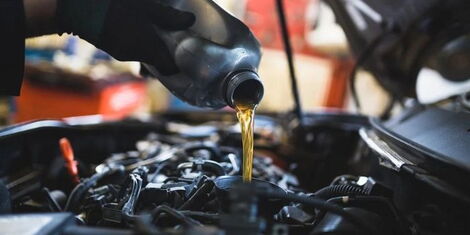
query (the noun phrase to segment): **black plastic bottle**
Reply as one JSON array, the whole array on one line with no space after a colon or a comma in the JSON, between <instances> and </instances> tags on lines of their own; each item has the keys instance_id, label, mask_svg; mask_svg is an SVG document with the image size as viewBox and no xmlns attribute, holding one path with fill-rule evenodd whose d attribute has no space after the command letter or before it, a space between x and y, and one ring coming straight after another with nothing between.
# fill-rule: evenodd
<instances>
[{"instance_id":1,"label":"black plastic bottle","mask_svg":"<svg viewBox=\"0 0 470 235\"><path fill-rule=\"evenodd\" d=\"M259 103L263 95L263 86L258 76L257 71L261 56L259 43L247 27L240 21L225 11L211 0L160 0L164 3L175 8L195 14L197 20L192 27L183 31L170 32L155 28L170 50L180 71L176 74L168 76L161 75L152 65L144 64L147 69L156 77L176 96L192 105L217 109L228 105L234 108L234 100L238 100L253 103Z\"/></svg>"}]
</instances>

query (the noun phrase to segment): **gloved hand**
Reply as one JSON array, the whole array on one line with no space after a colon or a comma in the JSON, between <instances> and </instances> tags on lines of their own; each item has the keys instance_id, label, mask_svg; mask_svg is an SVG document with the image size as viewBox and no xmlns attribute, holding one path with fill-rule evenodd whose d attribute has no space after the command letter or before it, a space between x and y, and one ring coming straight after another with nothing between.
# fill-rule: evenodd
<instances>
[{"instance_id":1,"label":"gloved hand","mask_svg":"<svg viewBox=\"0 0 470 235\"><path fill-rule=\"evenodd\" d=\"M77 35L105 51L118 60L127 61L139 61L155 66L162 75L170 75L179 71L172 57L165 44L153 28L156 27L169 31L186 29L192 25L195 20L195 16L191 13L181 11L162 4L159 0L58 0L57 7L57 16L59 33L71 33Z\"/></svg>"}]
</instances>

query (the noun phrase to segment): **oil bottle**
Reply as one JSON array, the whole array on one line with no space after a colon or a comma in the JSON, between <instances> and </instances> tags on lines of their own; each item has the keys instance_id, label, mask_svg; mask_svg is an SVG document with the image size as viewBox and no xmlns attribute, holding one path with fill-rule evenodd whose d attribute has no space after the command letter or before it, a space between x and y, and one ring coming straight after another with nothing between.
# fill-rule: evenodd
<instances>
[{"instance_id":1,"label":"oil bottle","mask_svg":"<svg viewBox=\"0 0 470 235\"><path fill-rule=\"evenodd\" d=\"M164 4L180 10L193 13L196 19L195 23L188 29L179 31L166 31L155 26L155 30L166 44L179 70L176 74L168 75L160 74L151 64L144 64L148 71L162 82L175 96L192 105L217 109L228 105L235 109L235 99L242 99L253 104L258 104L263 97L263 86L257 73L261 55L259 43L247 27L240 21L225 11L211 0L159 0Z\"/></svg>"}]
</instances>

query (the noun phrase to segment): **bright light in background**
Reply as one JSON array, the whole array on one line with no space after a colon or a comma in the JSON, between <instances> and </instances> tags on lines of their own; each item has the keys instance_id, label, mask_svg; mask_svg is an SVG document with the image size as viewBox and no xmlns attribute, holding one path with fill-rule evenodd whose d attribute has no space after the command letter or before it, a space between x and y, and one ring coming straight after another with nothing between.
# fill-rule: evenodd
<instances>
[{"instance_id":1,"label":"bright light in background","mask_svg":"<svg viewBox=\"0 0 470 235\"><path fill-rule=\"evenodd\" d=\"M454 82L444 78L440 73L432 69L428 68L424 68L419 72L417 80L416 89L418 100L422 103L426 104L430 104L447 98L453 96L464 93L470 90L470 80L462 82Z\"/></svg>"}]
</instances>

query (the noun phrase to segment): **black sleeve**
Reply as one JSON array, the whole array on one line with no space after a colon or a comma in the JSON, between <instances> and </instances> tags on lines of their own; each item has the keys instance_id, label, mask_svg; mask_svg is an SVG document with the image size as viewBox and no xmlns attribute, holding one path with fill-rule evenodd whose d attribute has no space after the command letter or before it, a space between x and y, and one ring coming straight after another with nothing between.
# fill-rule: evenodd
<instances>
[{"instance_id":1,"label":"black sleeve","mask_svg":"<svg viewBox=\"0 0 470 235\"><path fill-rule=\"evenodd\" d=\"M25 37L25 21L23 1L21 0L0 0L0 78L0 95L19 95L24 71L24 59Z\"/></svg>"}]
</instances>

